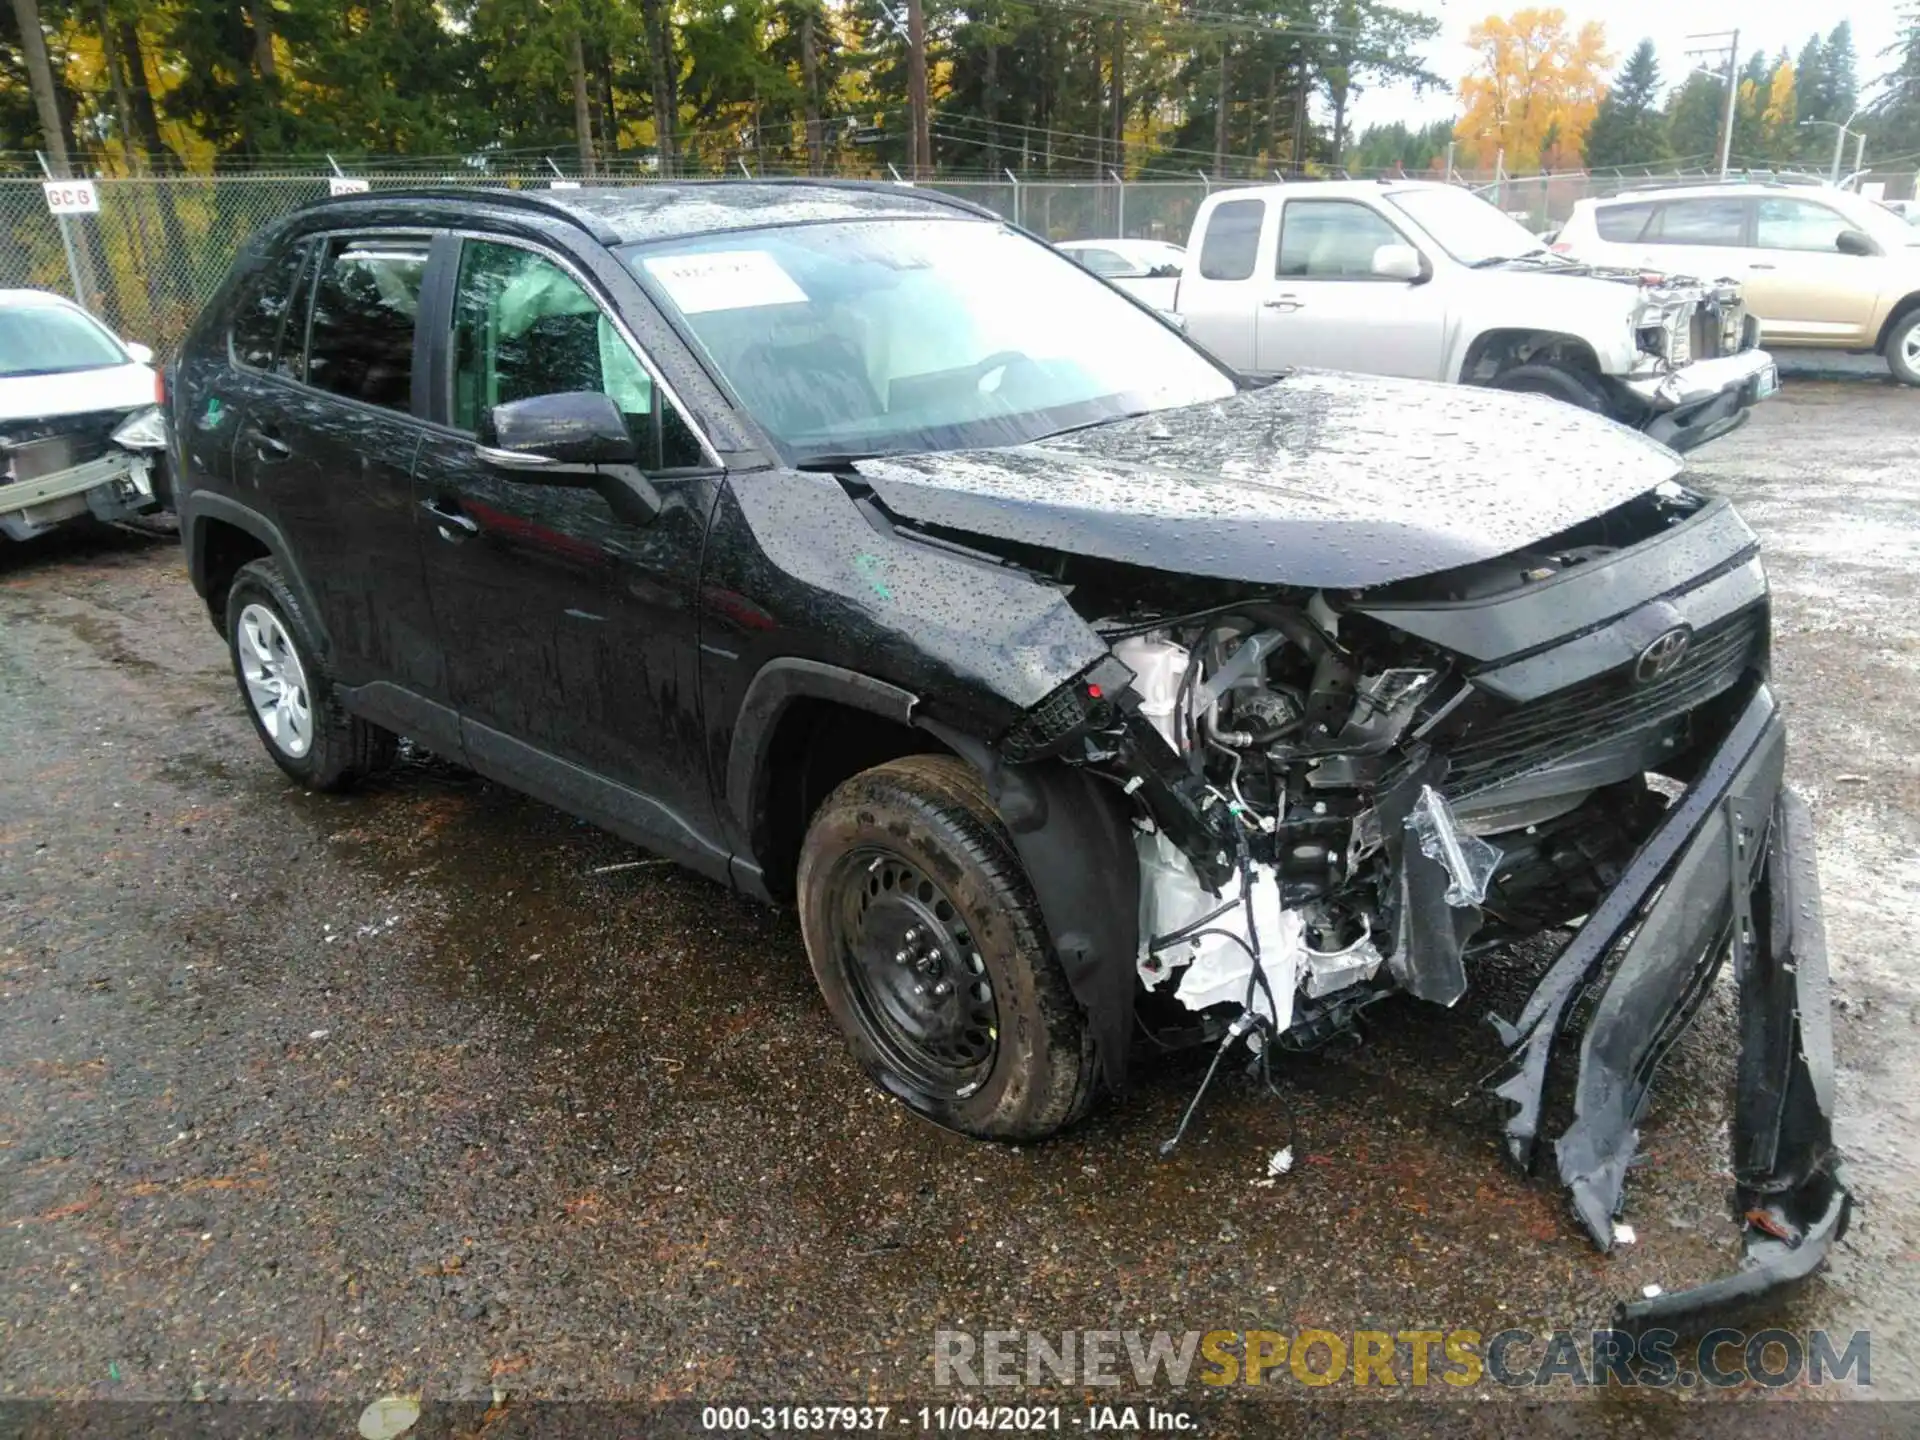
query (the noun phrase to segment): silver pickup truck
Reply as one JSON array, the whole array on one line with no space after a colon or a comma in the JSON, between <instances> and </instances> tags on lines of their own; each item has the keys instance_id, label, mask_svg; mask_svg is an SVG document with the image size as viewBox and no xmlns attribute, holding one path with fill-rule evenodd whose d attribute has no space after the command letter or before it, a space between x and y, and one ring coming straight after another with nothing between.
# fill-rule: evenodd
<instances>
[{"instance_id":1,"label":"silver pickup truck","mask_svg":"<svg viewBox=\"0 0 1920 1440\"><path fill-rule=\"evenodd\" d=\"M1172 302L1122 279L1114 282L1177 316L1193 339L1242 372L1259 375L1306 367L1408 377L1543 394L1625 423L1681 451L1736 429L1778 385L1777 371L1734 284L1581 264L1555 254L1499 208L1461 188L1428 181L1294 183L1217 191L1201 204Z\"/></svg>"},{"instance_id":2,"label":"silver pickup truck","mask_svg":"<svg viewBox=\"0 0 1920 1440\"><path fill-rule=\"evenodd\" d=\"M110 521L158 510L168 505L164 420L159 406L160 384L147 347L123 342L90 315L63 297L33 290L0 290L0 536L26 541L67 520L87 516Z\"/></svg>"}]
</instances>

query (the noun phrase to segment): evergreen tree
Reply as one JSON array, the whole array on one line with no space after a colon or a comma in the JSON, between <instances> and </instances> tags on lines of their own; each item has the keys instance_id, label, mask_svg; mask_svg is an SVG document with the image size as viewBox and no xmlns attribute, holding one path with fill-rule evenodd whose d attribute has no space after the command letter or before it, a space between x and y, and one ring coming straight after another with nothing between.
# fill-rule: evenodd
<instances>
[{"instance_id":1,"label":"evergreen tree","mask_svg":"<svg viewBox=\"0 0 1920 1440\"><path fill-rule=\"evenodd\" d=\"M1601 104L1585 143L1586 166L1593 171L1658 164L1669 156L1666 129L1656 103L1661 80L1654 41L1644 38L1630 55Z\"/></svg>"}]
</instances>

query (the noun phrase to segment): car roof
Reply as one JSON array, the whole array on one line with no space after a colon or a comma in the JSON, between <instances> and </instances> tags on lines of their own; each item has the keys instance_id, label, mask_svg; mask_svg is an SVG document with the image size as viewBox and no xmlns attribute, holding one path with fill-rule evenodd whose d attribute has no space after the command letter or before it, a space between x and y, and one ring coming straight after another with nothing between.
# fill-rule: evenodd
<instances>
[{"instance_id":1,"label":"car roof","mask_svg":"<svg viewBox=\"0 0 1920 1440\"><path fill-rule=\"evenodd\" d=\"M491 187L454 187L375 191L319 201L302 213L352 213L357 210L387 210L411 202L437 210L497 206L543 213L552 218L572 222L606 244L626 244L823 221L958 217L1000 220L993 212L948 194L902 184L817 180L654 182L560 190L513 190Z\"/></svg>"},{"instance_id":2,"label":"car roof","mask_svg":"<svg viewBox=\"0 0 1920 1440\"><path fill-rule=\"evenodd\" d=\"M1602 206L1624 203L1645 203L1651 200L1737 197L1744 195L1799 195L1835 198L1858 199L1854 192L1840 190L1828 185L1762 180L1677 186L1654 185L1622 191L1612 196L1591 198L1580 203Z\"/></svg>"},{"instance_id":3,"label":"car roof","mask_svg":"<svg viewBox=\"0 0 1920 1440\"><path fill-rule=\"evenodd\" d=\"M1328 180L1294 181L1222 188L1214 191L1212 198L1223 199L1254 195L1277 196L1307 194L1319 197L1357 197L1418 191L1459 190L1473 193L1467 187L1444 182L1395 177L1384 177L1373 180Z\"/></svg>"}]
</instances>

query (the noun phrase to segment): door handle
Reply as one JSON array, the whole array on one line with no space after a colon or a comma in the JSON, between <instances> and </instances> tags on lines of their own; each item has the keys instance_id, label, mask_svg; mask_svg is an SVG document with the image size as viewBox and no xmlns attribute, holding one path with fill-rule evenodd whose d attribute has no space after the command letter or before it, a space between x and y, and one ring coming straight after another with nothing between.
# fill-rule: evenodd
<instances>
[{"instance_id":1,"label":"door handle","mask_svg":"<svg viewBox=\"0 0 1920 1440\"><path fill-rule=\"evenodd\" d=\"M434 519L442 539L456 543L479 533L481 527L475 520L434 500L422 501L422 509Z\"/></svg>"},{"instance_id":2,"label":"door handle","mask_svg":"<svg viewBox=\"0 0 1920 1440\"><path fill-rule=\"evenodd\" d=\"M245 427L245 434L254 446L260 459L267 461L290 458L293 452L291 446L280 437L275 427L250 421Z\"/></svg>"},{"instance_id":3,"label":"door handle","mask_svg":"<svg viewBox=\"0 0 1920 1440\"><path fill-rule=\"evenodd\" d=\"M1262 302L1263 308L1284 312L1289 312L1305 308L1304 303L1294 296L1290 295L1284 295L1279 297L1268 299Z\"/></svg>"},{"instance_id":4,"label":"door handle","mask_svg":"<svg viewBox=\"0 0 1920 1440\"><path fill-rule=\"evenodd\" d=\"M1776 268L1774 264L1766 262L1755 262L1748 265L1749 270L1765 270L1770 271Z\"/></svg>"}]
</instances>

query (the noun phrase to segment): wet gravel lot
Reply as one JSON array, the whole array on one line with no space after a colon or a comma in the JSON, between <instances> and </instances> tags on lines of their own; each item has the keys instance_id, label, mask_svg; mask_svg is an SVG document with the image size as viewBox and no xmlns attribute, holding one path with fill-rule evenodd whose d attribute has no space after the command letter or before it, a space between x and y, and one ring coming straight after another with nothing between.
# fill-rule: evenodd
<instances>
[{"instance_id":1,"label":"wet gravel lot","mask_svg":"<svg viewBox=\"0 0 1920 1440\"><path fill-rule=\"evenodd\" d=\"M1484 1012L1516 1010L1538 956L1489 962L1455 1012L1396 1002L1373 1011L1364 1047L1282 1066L1283 1104L1229 1074L1173 1159L1155 1157L1199 1075L1191 1057L1148 1064L1131 1095L1061 1141L1029 1149L992 1148L939 1133L881 1098L855 1069L814 990L794 923L465 773L420 760L351 798L291 789L260 751L175 544L111 532L62 536L0 554L0 1396L363 1397L375 1395L806 1399L928 1396L935 1329L1398 1329L1601 1324L1618 1296L1696 1282L1733 1265L1726 1144L1733 1010L1727 980L1666 1065L1627 1200L1638 1243L1597 1256L1552 1184L1508 1169L1476 1081L1500 1055ZM1766 542L1776 591L1776 678L1795 736L1789 771L1815 805L1834 958L1841 1140L1864 1211L1829 1271L1768 1315L1788 1328L1872 1329L1874 1394L1920 1397L1920 777L1920 396L1870 377L1802 379L1696 465L1707 482L1736 496ZM1254 1183L1291 1135L1299 1163L1271 1187Z\"/></svg>"}]
</instances>

